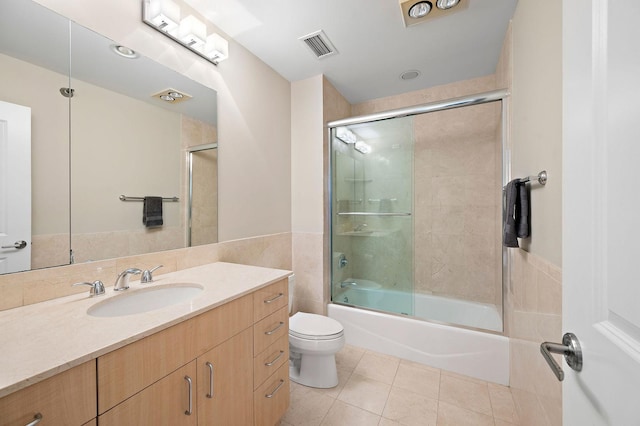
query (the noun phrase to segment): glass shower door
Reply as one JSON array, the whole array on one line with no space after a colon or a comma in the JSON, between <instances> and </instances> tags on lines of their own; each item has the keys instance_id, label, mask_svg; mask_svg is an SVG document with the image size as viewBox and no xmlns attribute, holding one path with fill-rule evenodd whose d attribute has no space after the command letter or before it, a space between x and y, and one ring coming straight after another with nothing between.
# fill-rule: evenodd
<instances>
[{"instance_id":1,"label":"glass shower door","mask_svg":"<svg viewBox=\"0 0 640 426\"><path fill-rule=\"evenodd\" d=\"M408 315L413 315L413 153L414 149L412 117L406 117L331 129L332 175L332 301L382 311Z\"/></svg>"}]
</instances>

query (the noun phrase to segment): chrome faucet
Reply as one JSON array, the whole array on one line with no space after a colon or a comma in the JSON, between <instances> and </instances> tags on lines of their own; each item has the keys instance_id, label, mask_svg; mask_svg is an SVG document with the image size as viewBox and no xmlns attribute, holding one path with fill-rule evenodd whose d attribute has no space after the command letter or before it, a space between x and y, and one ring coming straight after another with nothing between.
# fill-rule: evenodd
<instances>
[{"instance_id":1,"label":"chrome faucet","mask_svg":"<svg viewBox=\"0 0 640 426\"><path fill-rule=\"evenodd\" d=\"M340 287L342 288L349 287L347 286L355 287L358 285L357 282L353 281L344 281L340 283Z\"/></svg>"},{"instance_id":2,"label":"chrome faucet","mask_svg":"<svg viewBox=\"0 0 640 426\"><path fill-rule=\"evenodd\" d=\"M114 285L114 291L120 291L125 290L129 288L129 275L134 274L140 274L143 272L137 268L128 268L119 274Z\"/></svg>"},{"instance_id":3,"label":"chrome faucet","mask_svg":"<svg viewBox=\"0 0 640 426\"><path fill-rule=\"evenodd\" d=\"M152 273L159 268L163 267L163 265L159 265L151 269L147 269L142 272L142 276L140 282L143 283L148 283L153 282L153 278Z\"/></svg>"}]
</instances>

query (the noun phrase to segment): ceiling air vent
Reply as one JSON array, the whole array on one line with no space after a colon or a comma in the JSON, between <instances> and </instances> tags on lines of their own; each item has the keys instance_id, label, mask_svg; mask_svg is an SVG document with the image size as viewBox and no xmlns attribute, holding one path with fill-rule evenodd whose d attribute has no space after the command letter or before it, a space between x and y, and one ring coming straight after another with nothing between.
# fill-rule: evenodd
<instances>
[{"instance_id":1,"label":"ceiling air vent","mask_svg":"<svg viewBox=\"0 0 640 426\"><path fill-rule=\"evenodd\" d=\"M315 32L299 38L301 40L311 49L315 56L319 59L338 53L333 45L324 32L325 31L320 30Z\"/></svg>"}]
</instances>

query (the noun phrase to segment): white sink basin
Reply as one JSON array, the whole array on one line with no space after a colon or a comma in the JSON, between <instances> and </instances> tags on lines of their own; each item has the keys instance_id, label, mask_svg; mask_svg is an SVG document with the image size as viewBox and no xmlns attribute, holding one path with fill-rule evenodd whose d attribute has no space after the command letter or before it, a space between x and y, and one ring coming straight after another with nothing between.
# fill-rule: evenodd
<instances>
[{"instance_id":1,"label":"white sink basin","mask_svg":"<svg viewBox=\"0 0 640 426\"><path fill-rule=\"evenodd\" d=\"M151 311L190 300L202 292L203 287L197 284L183 283L178 283L152 287L136 290L127 290L122 294L95 304L87 310L87 314L97 317L115 317L142 313Z\"/></svg>"}]
</instances>

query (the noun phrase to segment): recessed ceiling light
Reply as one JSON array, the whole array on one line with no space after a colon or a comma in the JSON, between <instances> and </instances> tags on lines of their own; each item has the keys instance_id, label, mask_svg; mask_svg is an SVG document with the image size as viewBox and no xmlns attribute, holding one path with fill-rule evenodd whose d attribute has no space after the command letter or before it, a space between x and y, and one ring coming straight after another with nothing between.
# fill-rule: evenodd
<instances>
[{"instance_id":1,"label":"recessed ceiling light","mask_svg":"<svg viewBox=\"0 0 640 426\"><path fill-rule=\"evenodd\" d=\"M175 98L171 96L168 94L163 94L165 95L161 95L160 98L161 99L165 101L170 102L175 101Z\"/></svg>"},{"instance_id":2,"label":"recessed ceiling light","mask_svg":"<svg viewBox=\"0 0 640 426\"><path fill-rule=\"evenodd\" d=\"M436 7L442 10L444 10L449 9L455 6L459 3L459 0L437 0Z\"/></svg>"},{"instance_id":3,"label":"recessed ceiling light","mask_svg":"<svg viewBox=\"0 0 640 426\"><path fill-rule=\"evenodd\" d=\"M400 76L400 78L403 80L409 80L417 78L420 75L420 71L416 70L410 70L403 72Z\"/></svg>"},{"instance_id":4,"label":"recessed ceiling light","mask_svg":"<svg viewBox=\"0 0 640 426\"><path fill-rule=\"evenodd\" d=\"M168 93L168 96L174 98L174 99L178 99L183 98L184 95L182 93L174 91L172 91Z\"/></svg>"},{"instance_id":5,"label":"recessed ceiling light","mask_svg":"<svg viewBox=\"0 0 640 426\"><path fill-rule=\"evenodd\" d=\"M420 1L411 6L408 13L410 17L414 19L418 19L424 17L430 12L432 7L432 3L428 1Z\"/></svg>"},{"instance_id":6,"label":"recessed ceiling light","mask_svg":"<svg viewBox=\"0 0 640 426\"><path fill-rule=\"evenodd\" d=\"M119 45L111 45L110 48L117 54L128 59L134 59L139 57L138 53L131 49L125 46Z\"/></svg>"}]
</instances>

